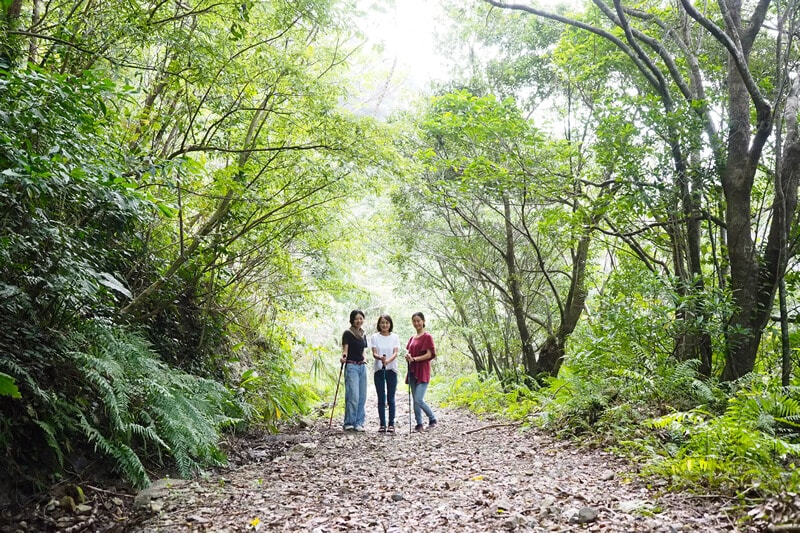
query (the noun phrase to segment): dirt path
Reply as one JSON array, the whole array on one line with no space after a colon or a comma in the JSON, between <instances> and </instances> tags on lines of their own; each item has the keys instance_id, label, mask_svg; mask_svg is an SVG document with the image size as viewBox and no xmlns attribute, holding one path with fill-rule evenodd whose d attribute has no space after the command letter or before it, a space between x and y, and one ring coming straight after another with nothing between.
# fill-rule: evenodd
<instances>
[{"instance_id":1,"label":"dirt path","mask_svg":"<svg viewBox=\"0 0 800 533\"><path fill-rule=\"evenodd\" d=\"M724 502L684 495L660 495L628 473L629 466L606 452L581 450L533 430L523 432L514 427L490 425L467 412L433 407L441 423L435 430L420 434L408 433L406 394L398 394L398 433L393 436L378 433L373 399L369 399L367 433L344 433L337 427L327 429L327 417L297 435L264 437L242 452L245 463L200 481L163 483L153 499L141 494L137 503L157 512L125 530L140 532L206 531L308 531L319 532L362 531L410 532L421 531L598 531L609 532L740 531L720 509Z\"/></svg>"}]
</instances>

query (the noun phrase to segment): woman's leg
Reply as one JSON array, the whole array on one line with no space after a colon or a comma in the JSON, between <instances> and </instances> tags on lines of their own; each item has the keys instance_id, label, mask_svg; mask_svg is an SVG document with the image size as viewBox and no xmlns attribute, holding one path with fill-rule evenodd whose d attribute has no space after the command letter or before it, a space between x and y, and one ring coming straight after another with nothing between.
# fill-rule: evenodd
<instances>
[{"instance_id":1,"label":"woman's leg","mask_svg":"<svg viewBox=\"0 0 800 533\"><path fill-rule=\"evenodd\" d=\"M344 427L349 428L355 427L357 406L358 401L357 390L358 377L357 374L357 365L347 364L345 366L345 404Z\"/></svg>"},{"instance_id":2,"label":"woman's leg","mask_svg":"<svg viewBox=\"0 0 800 533\"><path fill-rule=\"evenodd\" d=\"M429 383L417 383L415 388L413 390L415 413L418 425L422 423L422 416L420 411L423 411L428 418L429 422L435 422L436 419L430 407L424 402L424 397Z\"/></svg>"},{"instance_id":3,"label":"woman's leg","mask_svg":"<svg viewBox=\"0 0 800 533\"><path fill-rule=\"evenodd\" d=\"M367 391L367 372L366 365L350 365L356 367L358 370L358 403L355 418L355 426L363 428L365 421L365 411Z\"/></svg>"},{"instance_id":4,"label":"woman's leg","mask_svg":"<svg viewBox=\"0 0 800 533\"><path fill-rule=\"evenodd\" d=\"M384 377L385 371L379 370L374 373L374 382L377 395L377 405L380 424L381 428L386 426L386 413L385 409L386 397L384 381ZM392 419L391 414L390 410L390 419Z\"/></svg>"},{"instance_id":5,"label":"woman's leg","mask_svg":"<svg viewBox=\"0 0 800 533\"><path fill-rule=\"evenodd\" d=\"M423 398L425 390L419 387L426 384L422 384L417 382L413 374L409 374L409 380L413 401L413 408L416 425L422 425L422 414L420 405L418 401L418 394L420 394L420 389Z\"/></svg>"},{"instance_id":6,"label":"woman's leg","mask_svg":"<svg viewBox=\"0 0 800 533\"><path fill-rule=\"evenodd\" d=\"M386 371L387 399L389 410L389 425L394 427L396 409L395 396L398 377L396 372L392 371Z\"/></svg>"}]
</instances>

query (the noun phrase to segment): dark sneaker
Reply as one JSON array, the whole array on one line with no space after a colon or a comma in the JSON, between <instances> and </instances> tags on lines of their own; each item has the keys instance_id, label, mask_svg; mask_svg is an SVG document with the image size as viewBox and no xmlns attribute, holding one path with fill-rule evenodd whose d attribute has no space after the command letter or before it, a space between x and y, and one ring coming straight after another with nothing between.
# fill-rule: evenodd
<instances>
[{"instance_id":1,"label":"dark sneaker","mask_svg":"<svg viewBox=\"0 0 800 533\"><path fill-rule=\"evenodd\" d=\"M418 424L414 427L413 431L416 432L424 432L425 430L423 424Z\"/></svg>"},{"instance_id":2,"label":"dark sneaker","mask_svg":"<svg viewBox=\"0 0 800 533\"><path fill-rule=\"evenodd\" d=\"M427 429L434 429L437 425L437 420L431 420L433 421L429 421L429 423Z\"/></svg>"},{"instance_id":3,"label":"dark sneaker","mask_svg":"<svg viewBox=\"0 0 800 533\"><path fill-rule=\"evenodd\" d=\"M395 432L395 428L393 425L389 425L386 431L390 434L394 434Z\"/></svg>"},{"instance_id":4,"label":"dark sneaker","mask_svg":"<svg viewBox=\"0 0 800 533\"><path fill-rule=\"evenodd\" d=\"M380 426L378 432L381 433L385 433L387 430L386 426Z\"/></svg>"}]
</instances>

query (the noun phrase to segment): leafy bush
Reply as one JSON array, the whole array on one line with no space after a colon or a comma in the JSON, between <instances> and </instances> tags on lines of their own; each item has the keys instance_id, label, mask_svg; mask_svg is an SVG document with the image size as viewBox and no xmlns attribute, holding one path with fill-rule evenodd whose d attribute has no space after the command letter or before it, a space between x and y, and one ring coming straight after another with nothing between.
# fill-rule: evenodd
<instances>
[{"instance_id":1,"label":"leafy bush","mask_svg":"<svg viewBox=\"0 0 800 533\"><path fill-rule=\"evenodd\" d=\"M218 446L220 431L241 421L245 409L225 387L218 383L169 368L140 337L107 323L90 322L66 339L65 350L52 368L59 377L47 386L28 380L28 391L14 420L4 420L5 425L15 430L3 433L16 437L6 444L7 448L30 451L39 442L46 441L52 460L46 462L57 472L56 462L63 468L67 460L81 455L87 443L111 460L111 466L138 487L149 483L145 463L159 463L163 466L175 466L182 476L191 476L207 466L222 464L225 459ZM16 454L5 458L18 464L9 466L16 469L27 464L24 458ZM44 457L47 450L36 449L35 456ZM29 440L26 447L21 439Z\"/></svg>"},{"instance_id":2,"label":"leafy bush","mask_svg":"<svg viewBox=\"0 0 800 533\"><path fill-rule=\"evenodd\" d=\"M673 413L653 420L651 426L664 432L664 441L677 441L679 446L663 446L664 455L656 456L649 470L672 478L676 485L688 487L698 484L703 487L741 490L746 487L759 486L766 491L795 490L800 482L800 474L794 464L800 456L800 387L779 387L767 378L749 377L736 384L741 387L731 397L723 415L717 416L702 408Z\"/></svg>"},{"instance_id":3,"label":"leafy bush","mask_svg":"<svg viewBox=\"0 0 800 533\"><path fill-rule=\"evenodd\" d=\"M562 436L574 436L583 434L587 432L599 432L598 421L605 415L606 411L615 399L617 393L615 389L606 385L599 373L595 379L587 379L577 375L570 374L568 370L562 370L560 377L550 379L547 387L541 391L542 412L539 419L539 424L544 428Z\"/></svg>"},{"instance_id":4,"label":"leafy bush","mask_svg":"<svg viewBox=\"0 0 800 533\"><path fill-rule=\"evenodd\" d=\"M244 400L251 411L249 418L263 424L272 430L276 429L278 423L295 415L308 414L310 405L318 400L311 387L301 383L294 376L293 345L287 331L280 327L274 326L264 330L264 334L255 340L240 347L240 361L244 363L246 369L238 379L238 386Z\"/></svg>"},{"instance_id":5,"label":"leafy bush","mask_svg":"<svg viewBox=\"0 0 800 533\"><path fill-rule=\"evenodd\" d=\"M677 330L674 301L676 297L658 277L642 275L634 276L622 269L609 279L607 293L598 297L595 303L599 319L582 322L570 340L570 349L559 377L550 381L541 394L543 409L541 421L546 428L568 435L591 433L604 438L629 438L632 428L646 438L639 423L650 418L703 405L707 409L720 412L724 409L726 396L715 381L698 376L699 361L693 359L682 361L674 357L674 338L685 332Z\"/></svg>"},{"instance_id":6,"label":"leafy bush","mask_svg":"<svg viewBox=\"0 0 800 533\"><path fill-rule=\"evenodd\" d=\"M514 420L524 420L533 415L539 406L539 402L534 392L524 384L508 384L504 386L494 374L487 374L473 373L466 376L460 377L447 384L447 389L445 393L445 405L467 408L478 414L489 415L498 415Z\"/></svg>"}]
</instances>

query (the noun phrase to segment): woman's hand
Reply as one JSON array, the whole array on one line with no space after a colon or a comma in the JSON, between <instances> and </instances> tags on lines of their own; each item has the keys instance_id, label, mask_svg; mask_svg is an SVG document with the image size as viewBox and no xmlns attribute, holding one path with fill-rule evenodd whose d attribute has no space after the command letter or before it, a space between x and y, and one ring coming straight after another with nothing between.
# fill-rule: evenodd
<instances>
[{"instance_id":1,"label":"woman's hand","mask_svg":"<svg viewBox=\"0 0 800 533\"><path fill-rule=\"evenodd\" d=\"M343 354L341 357L340 361L342 364L346 363L347 357L347 356Z\"/></svg>"}]
</instances>

